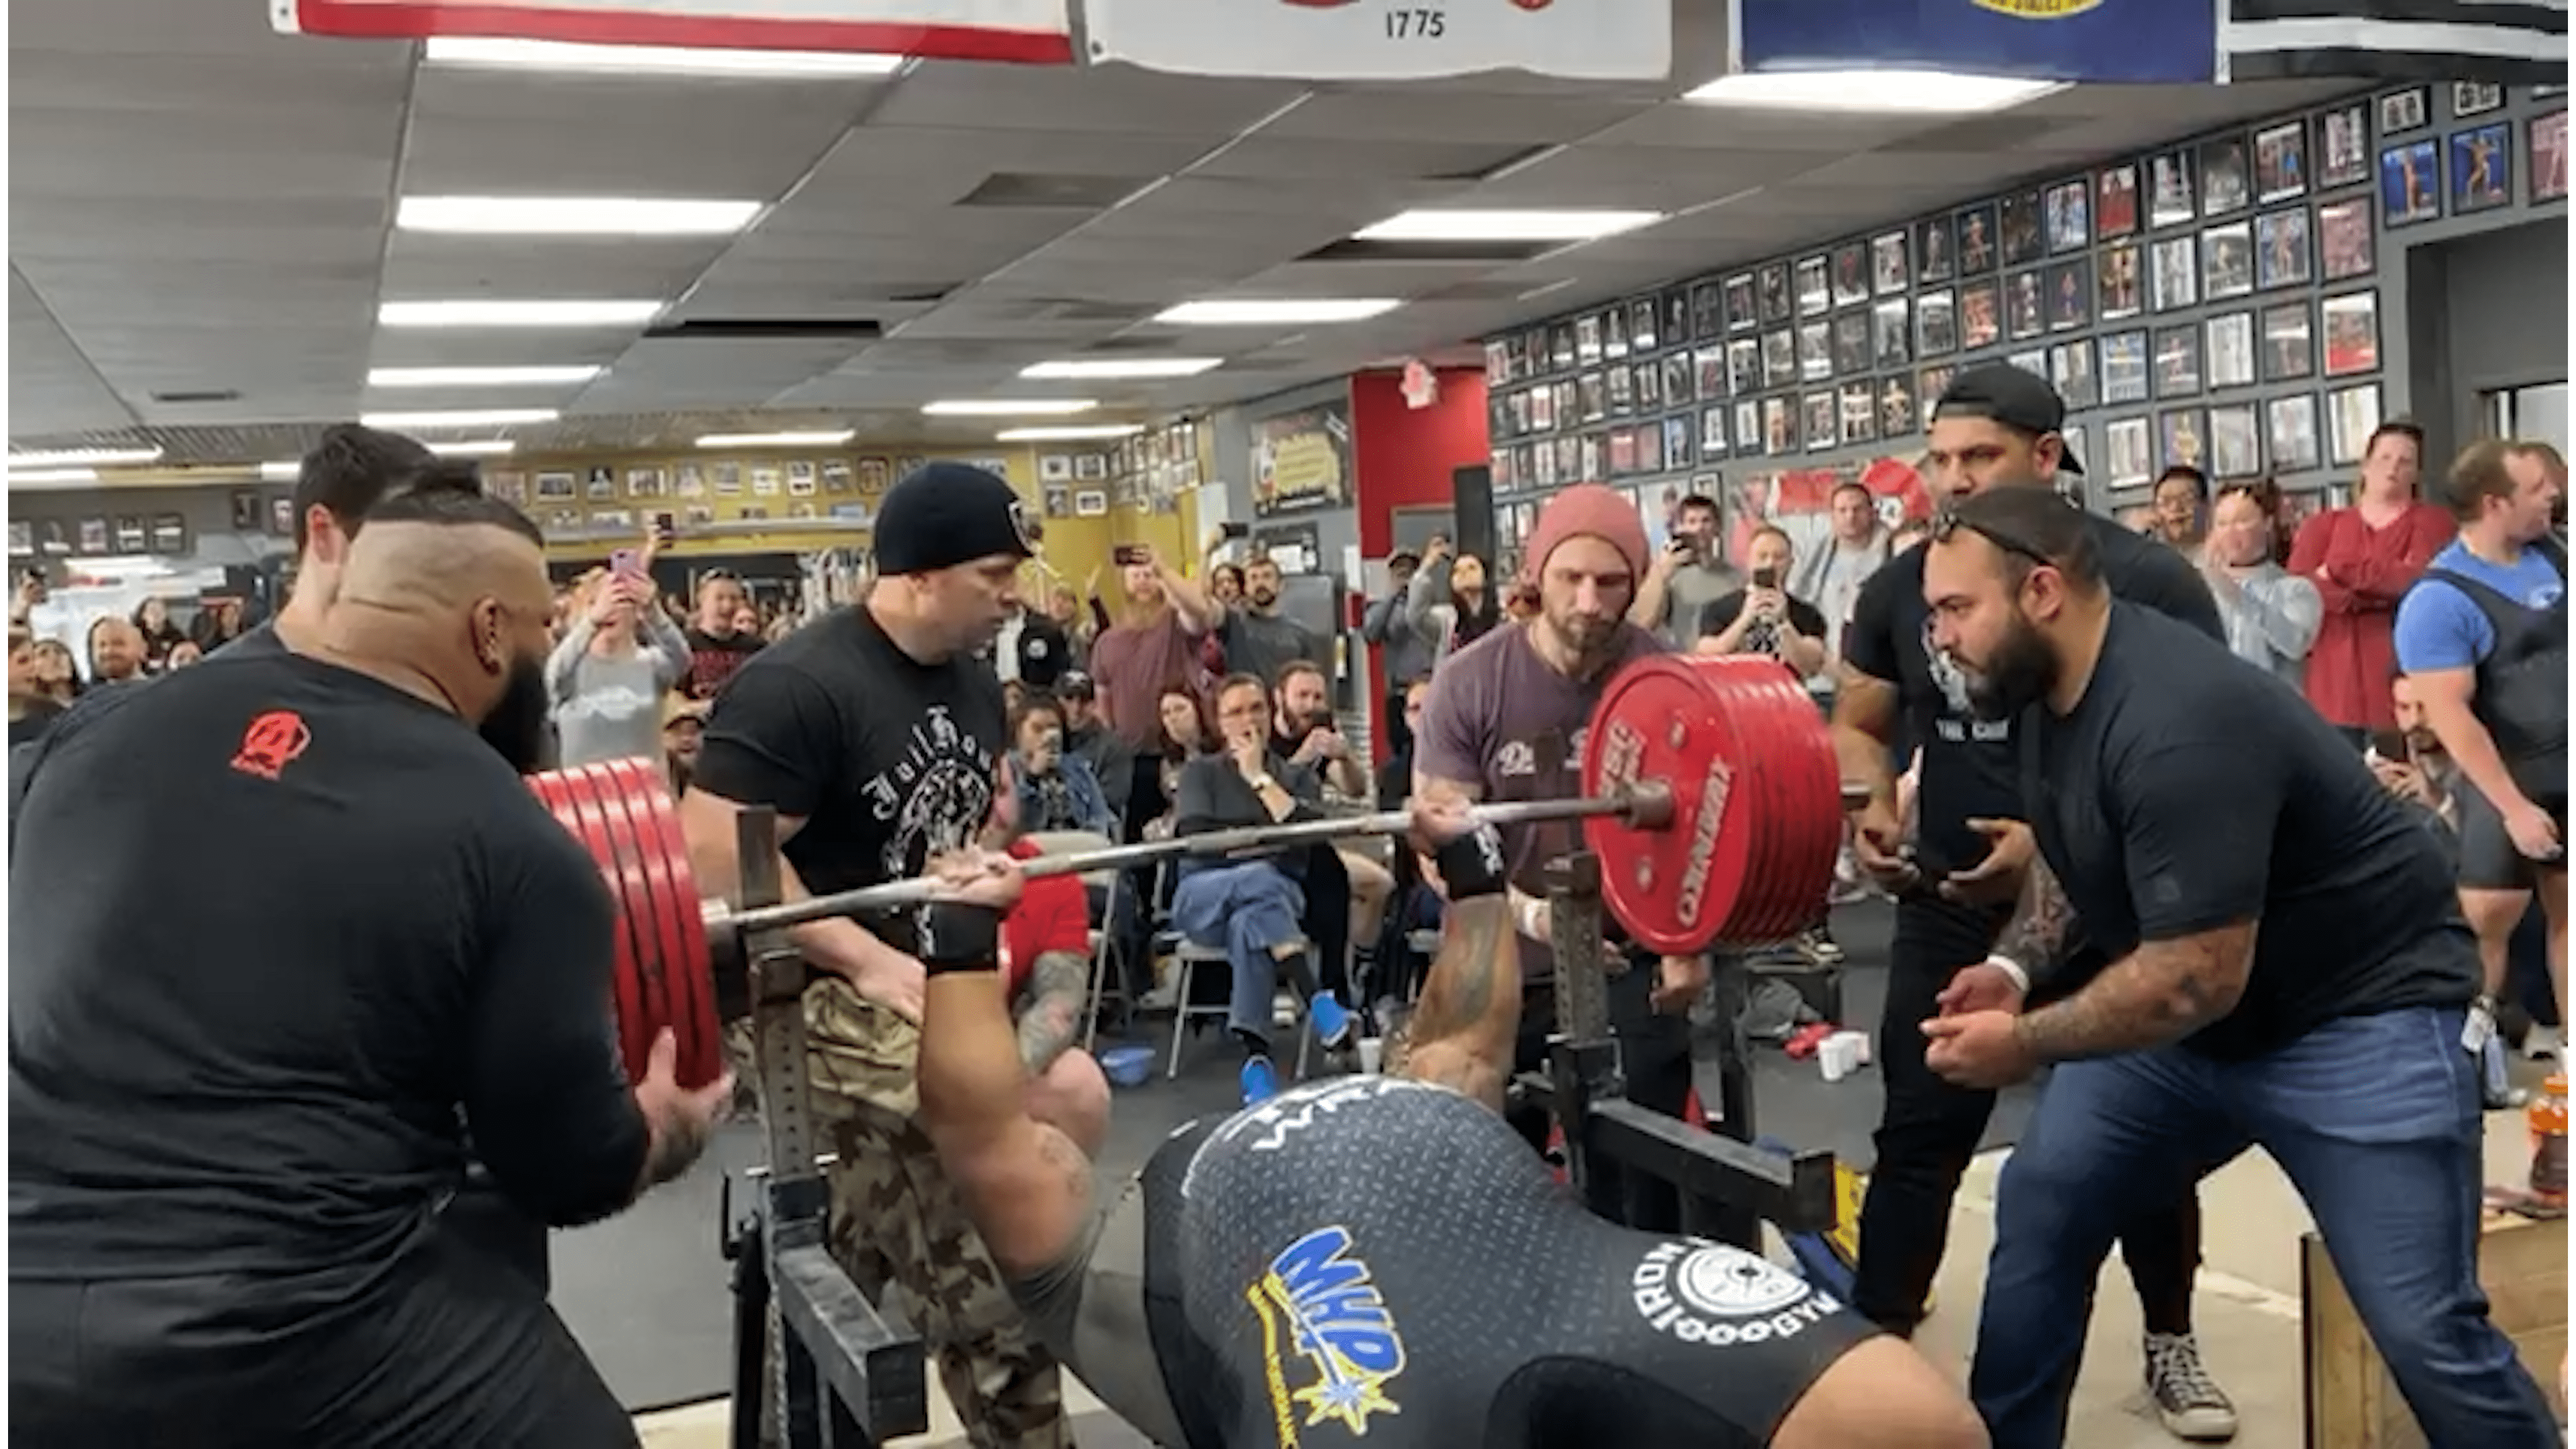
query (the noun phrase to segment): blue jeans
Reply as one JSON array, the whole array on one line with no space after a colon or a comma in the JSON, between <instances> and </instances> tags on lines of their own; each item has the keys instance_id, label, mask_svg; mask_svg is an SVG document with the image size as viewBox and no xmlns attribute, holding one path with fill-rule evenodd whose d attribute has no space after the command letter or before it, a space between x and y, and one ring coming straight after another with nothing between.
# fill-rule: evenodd
<instances>
[{"instance_id":1,"label":"blue jeans","mask_svg":"<svg viewBox=\"0 0 2576 1449\"><path fill-rule=\"evenodd\" d=\"M1178 881L1173 902L1173 922L1183 936L1194 944L1226 951L1232 974L1228 1022L1231 1030L1262 1043L1268 1040L1279 971L1285 966L1301 998L1311 999L1319 988L1301 953L1283 962L1272 950L1281 943L1303 940L1304 895L1299 885L1271 862L1255 860L1196 869Z\"/></svg>"},{"instance_id":2,"label":"blue jeans","mask_svg":"<svg viewBox=\"0 0 2576 1449\"><path fill-rule=\"evenodd\" d=\"M2333 1021L2279 1051L2248 1062L2219 1063L2174 1047L2060 1066L2005 1169L1969 1390L1999 1449L2059 1449L2097 1276L2113 1236L2144 1207L2258 1144L2280 1164L2310 1209L2339 1275L2433 1449L2557 1449L2561 1442L2542 1394L2491 1320L2477 1276L2482 1138L2475 1062L2459 1047L2463 1010L2419 1008Z\"/></svg>"}]
</instances>

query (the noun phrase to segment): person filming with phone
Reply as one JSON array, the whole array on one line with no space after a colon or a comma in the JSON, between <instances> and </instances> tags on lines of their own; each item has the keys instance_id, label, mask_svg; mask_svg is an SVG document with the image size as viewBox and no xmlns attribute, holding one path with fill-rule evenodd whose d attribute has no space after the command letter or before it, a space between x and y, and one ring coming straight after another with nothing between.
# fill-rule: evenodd
<instances>
[{"instance_id":1,"label":"person filming with phone","mask_svg":"<svg viewBox=\"0 0 2576 1449\"><path fill-rule=\"evenodd\" d=\"M1724 561L1720 549L1718 504L1708 496L1695 494L1682 498L1674 508L1673 535L1656 557L1637 590L1627 618L1632 623L1659 634L1668 647L1685 647L1709 605L1745 586L1744 576Z\"/></svg>"},{"instance_id":2,"label":"person filming with phone","mask_svg":"<svg viewBox=\"0 0 2576 1449\"><path fill-rule=\"evenodd\" d=\"M1694 652L1713 655L1764 654L1781 662L1803 682L1820 674L1826 662L1827 623L1821 611L1807 601L1791 596L1783 586L1794 560L1794 546L1785 531L1766 523L1755 531L1748 545L1749 583L1705 605L1696 621L1698 637Z\"/></svg>"},{"instance_id":3,"label":"person filming with phone","mask_svg":"<svg viewBox=\"0 0 2576 1449\"><path fill-rule=\"evenodd\" d=\"M687 640L659 606L649 567L658 546L649 537L644 548L617 550L607 571L593 576L580 587L575 618L547 662L546 685L559 743L560 763L567 768L615 759L658 759L661 753L661 699L690 670L691 652Z\"/></svg>"}]
</instances>

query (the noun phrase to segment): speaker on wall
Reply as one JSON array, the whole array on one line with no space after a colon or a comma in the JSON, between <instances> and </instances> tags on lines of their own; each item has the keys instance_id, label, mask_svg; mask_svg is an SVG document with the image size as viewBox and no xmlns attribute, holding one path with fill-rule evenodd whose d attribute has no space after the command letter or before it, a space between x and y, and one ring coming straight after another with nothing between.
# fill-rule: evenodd
<instances>
[{"instance_id":1,"label":"speaker on wall","mask_svg":"<svg viewBox=\"0 0 2576 1449\"><path fill-rule=\"evenodd\" d=\"M1490 466L1480 463L1460 466L1453 470L1453 493L1457 535L1454 540L1456 552L1476 555L1490 564L1495 557L1495 532Z\"/></svg>"}]
</instances>

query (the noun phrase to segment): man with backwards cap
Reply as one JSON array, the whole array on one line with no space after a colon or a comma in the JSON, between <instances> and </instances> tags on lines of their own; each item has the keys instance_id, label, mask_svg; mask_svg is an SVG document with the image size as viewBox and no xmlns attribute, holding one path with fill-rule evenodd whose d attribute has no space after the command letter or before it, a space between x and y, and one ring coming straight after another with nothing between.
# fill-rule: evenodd
<instances>
[{"instance_id":1,"label":"man with backwards cap","mask_svg":"<svg viewBox=\"0 0 2576 1449\"><path fill-rule=\"evenodd\" d=\"M1035 551L1035 530L1021 500L1004 479L963 463L937 461L906 475L884 498L875 533L876 577L862 602L835 610L742 663L714 702L681 815L702 888L729 896L740 883L735 814L747 805L776 811L782 881L790 900L920 875L934 856L971 846L989 817L1005 725L1001 681L979 656L1017 605L1017 570ZM1056 1362L1030 1338L918 1126L915 1078L925 978L912 910L858 920L832 917L793 931L813 978L803 998L814 1109L831 1128L830 1225L833 1254L871 1298L900 1281L972 1442L981 1447L1067 1444ZM748 1008L741 980L720 982L729 1016Z\"/></svg>"},{"instance_id":2,"label":"man with backwards cap","mask_svg":"<svg viewBox=\"0 0 2576 1449\"><path fill-rule=\"evenodd\" d=\"M1632 504L1604 486L1581 485L1558 492L1544 507L1526 547L1524 569L1540 595L1538 614L1524 622L1496 629L1448 658L1434 674L1415 748L1415 795L1454 801L1506 801L1579 797L1585 730L1607 681L1627 662L1663 651L1659 639L1627 619L1635 590L1651 564L1645 533ZM1708 977L1703 957L1664 957L1656 969L1627 971L1609 981L1611 1024L1622 1042L1629 1098L1678 1117L1691 1087L1685 1011ZM1539 1067L1554 1020L1545 866L1580 847L1580 827L1572 821L1510 826L1502 835L1526 994L1520 1019L1517 1069ZM1651 1230L1678 1228L1679 1197L1667 1184L1639 1179L1626 1203L1595 1203L1606 1216ZM1535 1147L1544 1143L1548 1114L1533 1109L1513 1119Z\"/></svg>"},{"instance_id":3,"label":"man with backwards cap","mask_svg":"<svg viewBox=\"0 0 2576 1449\"><path fill-rule=\"evenodd\" d=\"M1893 559L1864 585L1847 628L1835 723L1843 779L1868 783L1871 799L1854 814L1854 856L1898 901L1888 992L1878 1047L1886 1094L1860 1226L1854 1308L1891 1331L1909 1334L1920 1319L1944 1250L1952 1201L1993 1109L1995 1093L1949 1083L1927 1066L1924 1023L1942 1014L1952 977L1997 955L2036 970L2071 947L2062 902L2019 917L2014 911L2034 849L2021 797L2021 756L2011 720L1979 718L1959 666L1934 647L1919 546ZM2049 383L2012 365L1986 364L1960 373L1932 411L1928 472L1947 505L1999 488L2052 488L2060 474L2082 474L2063 437L2064 405ZM2124 1257L2141 1296L2146 1334L2145 1385L2167 1430L2193 1440L2227 1439L2236 1431L2235 1408L2201 1365L2192 1329L2191 1290L2199 1252L2198 1206L2189 1183L2177 1182L2170 1201L2150 1204L2122 1237ZM2181 554L2096 515L2083 515L2113 592L2223 639L2223 627L2206 586ZM1901 714L1923 750L1917 824L1900 820L1889 761Z\"/></svg>"}]
</instances>

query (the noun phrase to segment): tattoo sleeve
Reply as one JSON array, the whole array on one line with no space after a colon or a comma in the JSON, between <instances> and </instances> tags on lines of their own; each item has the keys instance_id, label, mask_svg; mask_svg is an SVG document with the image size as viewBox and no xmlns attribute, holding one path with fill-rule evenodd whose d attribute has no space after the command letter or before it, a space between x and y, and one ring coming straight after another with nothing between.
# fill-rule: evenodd
<instances>
[{"instance_id":1,"label":"tattoo sleeve","mask_svg":"<svg viewBox=\"0 0 2576 1449\"><path fill-rule=\"evenodd\" d=\"M2147 1049L2171 1043L2230 1014L2241 998L2250 966L2255 925L2249 922L2171 940L2145 943L2066 999L2017 1018L2016 1030L2042 1061L2054 1062Z\"/></svg>"},{"instance_id":2,"label":"tattoo sleeve","mask_svg":"<svg viewBox=\"0 0 2576 1449\"><path fill-rule=\"evenodd\" d=\"M1995 943L1994 953L2010 958L2037 982L2064 958L2077 924L2075 909L2043 856L2034 850L2015 911Z\"/></svg>"},{"instance_id":3,"label":"tattoo sleeve","mask_svg":"<svg viewBox=\"0 0 2576 1449\"><path fill-rule=\"evenodd\" d=\"M695 1124L682 1114L672 1112L653 1124L643 1172L637 1195L676 1179L698 1160L710 1141L711 1133Z\"/></svg>"},{"instance_id":4,"label":"tattoo sleeve","mask_svg":"<svg viewBox=\"0 0 2576 1449\"><path fill-rule=\"evenodd\" d=\"M1088 983L1088 961L1072 952L1054 951L1039 954L1025 988L1025 999L1018 1012L1018 1042L1022 1064L1032 1079L1043 1074L1073 1043Z\"/></svg>"},{"instance_id":5,"label":"tattoo sleeve","mask_svg":"<svg viewBox=\"0 0 2576 1449\"><path fill-rule=\"evenodd\" d=\"M1412 1076L1499 1103L1513 1054L1521 1010L1521 984L1517 940L1506 896L1493 894L1453 903L1444 936L1410 1025L1408 1066Z\"/></svg>"}]
</instances>

